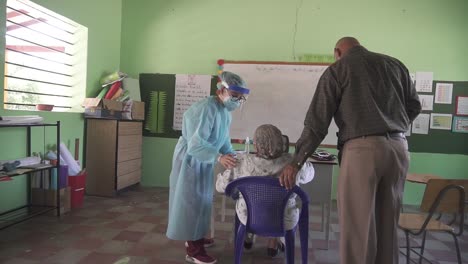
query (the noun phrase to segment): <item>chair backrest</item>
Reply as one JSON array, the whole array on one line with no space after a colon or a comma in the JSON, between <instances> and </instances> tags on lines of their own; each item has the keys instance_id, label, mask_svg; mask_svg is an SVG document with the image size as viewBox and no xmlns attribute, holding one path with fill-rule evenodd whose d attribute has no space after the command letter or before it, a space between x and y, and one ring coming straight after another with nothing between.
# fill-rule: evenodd
<instances>
[{"instance_id":1,"label":"chair backrest","mask_svg":"<svg viewBox=\"0 0 468 264\"><path fill-rule=\"evenodd\" d=\"M465 196L468 189L468 179L430 179L427 184L421 205L421 212L429 212L432 205L441 191L443 189L447 186L452 185L460 186L464 187L465 191ZM439 204L435 210L435 212L442 213L455 213L459 212L460 206L460 196L458 191L454 189L448 191L442 198Z\"/></svg>"},{"instance_id":2,"label":"chair backrest","mask_svg":"<svg viewBox=\"0 0 468 264\"><path fill-rule=\"evenodd\" d=\"M248 216L246 227L247 231L253 233L264 236L283 236L285 231L284 226L284 210L290 196L294 193L302 200L302 208L308 207L309 199L307 195L297 186L290 190L287 190L279 184L278 178L271 176L250 176L237 179L228 184L225 191L226 195L237 199L236 195L239 190L247 204Z\"/></svg>"}]
</instances>

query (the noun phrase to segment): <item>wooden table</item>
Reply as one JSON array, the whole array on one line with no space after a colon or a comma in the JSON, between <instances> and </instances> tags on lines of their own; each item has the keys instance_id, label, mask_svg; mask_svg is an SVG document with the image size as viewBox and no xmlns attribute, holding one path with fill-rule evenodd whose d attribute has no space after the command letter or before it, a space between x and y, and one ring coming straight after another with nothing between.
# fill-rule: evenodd
<instances>
[{"instance_id":1,"label":"wooden table","mask_svg":"<svg viewBox=\"0 0 468 264\"><path fill-rule=\"evenodd\" d=\"M439 176L428 174L422 174L408 173L407 176L406 180L410 182L417 183L427 184L427 182L431 179L438 179L442 178Z\"/></svg>"}]
</instances>

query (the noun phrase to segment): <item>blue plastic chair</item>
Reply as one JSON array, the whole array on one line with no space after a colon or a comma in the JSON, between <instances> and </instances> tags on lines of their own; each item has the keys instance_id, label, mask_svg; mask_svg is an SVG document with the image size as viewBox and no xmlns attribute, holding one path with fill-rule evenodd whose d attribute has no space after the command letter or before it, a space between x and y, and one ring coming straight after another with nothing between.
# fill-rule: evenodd
<instances>
[{"instance_id":1,"label":"blue plastic chair","mask_svg":"<svg viewBox=\"0 0 468 264\"><path fill-rule=\"evenodd\" d=\"M270 176L250 176L237 179L228 184L224 193L237 201L239 194L239 190L247 204L248 216L246 225L241 224L236 214L235 221L235 263L240 264L243 248L244 237L247 232L262 236L275 237L285 237L286 257L288 264L294 264L294 255L295 233L298 226L300 234L302 263L306 264L308 257L308 234L309 220L308 211L309 199L307 195L300 187L296 186L291 190L287 190L279 184L278 178ZM302 200L302 208L300 212L299 222L292 230L284 230L284 210L289 198L294 193Z\"/></svg>"}]
</instances>

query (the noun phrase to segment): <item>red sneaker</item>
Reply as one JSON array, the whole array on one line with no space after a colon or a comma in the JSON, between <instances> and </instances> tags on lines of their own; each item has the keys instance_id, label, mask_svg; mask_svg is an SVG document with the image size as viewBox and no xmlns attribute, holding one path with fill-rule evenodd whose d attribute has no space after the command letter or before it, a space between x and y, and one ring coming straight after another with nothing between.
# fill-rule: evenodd
<instances>
[{"instance_id":1,"label":"red sneaker","mask_svg":"<svg viewBox=\"0 0 468 264\"><path fill-rule=\"evenodd\" d=\"M186 261L190 263L199 264L213 264L217 263L217 260L214 258L210 256L205 253L206 254L199 254L197 255L192 257L188 255L186 255Z\"/></svg>"},{"instance_id":2,"label":"red sneaker","mask_svg":"<svg viewBox=\"0 0 468 264\"><path fill-rule=\"evenodd\" d=\"M214 246L215 243L213 238L203 238L203 244L205 248L211 247ZM188 247L188 243L186 241L185 243L185 247Z\"/></svg>"},{"instance_id":3,"label":"red sneaker","mask_svg":"<svg viewBox=\"0 0 468 264\"><path fill-rule=\"evenodd\" d=\"M199 239L201 240L193 241L188 241L186 242L188 246L186 249L187 252L186 259L187 262L197 264L213 264L217 263L217 260L206 253L204 245L204 239Z\"/></svg>"}]
</instances>

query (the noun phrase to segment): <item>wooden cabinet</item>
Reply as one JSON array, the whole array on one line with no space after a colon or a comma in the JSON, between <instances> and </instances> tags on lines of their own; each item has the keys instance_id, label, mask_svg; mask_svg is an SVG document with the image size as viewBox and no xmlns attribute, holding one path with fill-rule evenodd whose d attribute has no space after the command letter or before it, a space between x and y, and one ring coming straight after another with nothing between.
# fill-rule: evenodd
<instances>
[{"instance_id":1,"label":"wooden cabinet","mask_svg":"<svg viewBox=\"0 0 468 264\"><path fill-rule=\"evenodd\" d=\"M142 155L142 121L136 121L97 119L86 119L86 167L88 175L86 186L86 193L90 195L105 196L113 196L119 191L125 188L140 182L141 175Z\"/></svg>"}]
</instances>

